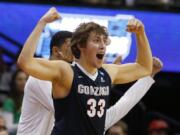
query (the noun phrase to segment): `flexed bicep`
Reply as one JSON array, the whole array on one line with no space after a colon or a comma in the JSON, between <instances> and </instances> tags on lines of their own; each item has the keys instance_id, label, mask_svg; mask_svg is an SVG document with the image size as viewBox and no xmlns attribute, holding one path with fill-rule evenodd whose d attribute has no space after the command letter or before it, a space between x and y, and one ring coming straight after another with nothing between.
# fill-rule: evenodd
<instances>
[{"instance_id":1,"label":"flexed bicep","mask_svg":"<svg viewBox=\"0 0 180 135\"><path fill-rule=\"evenodd\" d=\"M148 75L148 71L147 74L145 69L144 71L144 66L143 68L140 64L136 63L129 63L127 64L116 65L114 64L104 64L103 66L109 74L111 78L113 84L121 84L131 82L136 80L140 78Z\"/></svg>"},{"instance_id":2,"label":"flexed bicep","mask_svg":"<svg viewBox=\"0 0 180 135\"><path fill-rule=\"evenodd\" d=\"M35 51L37 47L40 36L46 24L54 21L60 18L59 14L55 8L50 8L41 18L38 22L36 26L26 41L24 45L18 58L17 64L18 64L21 69L22 69L27 73L37 78L45 80L53 80L53 79L59 72L58 68L56 66L57 62L51 62L47 60L41 59L37 59L34 57Z\"/></svg>"},{"instance_id":3,"label":"flexed bicep","mask_svg":"<svg viewBox=\"0 0 180 135\"><path fill-rule=\"evenodd\" d=\"M58 77L58 79L61 75L62 71L63 70L61 66L65 65L63 61L50 61L45 59L35 58L33 60L29 62L30 63L24 66L21 66L22 69L27 73L39 79L52 81L53 80Z\"/></svg>"}]
</instances>

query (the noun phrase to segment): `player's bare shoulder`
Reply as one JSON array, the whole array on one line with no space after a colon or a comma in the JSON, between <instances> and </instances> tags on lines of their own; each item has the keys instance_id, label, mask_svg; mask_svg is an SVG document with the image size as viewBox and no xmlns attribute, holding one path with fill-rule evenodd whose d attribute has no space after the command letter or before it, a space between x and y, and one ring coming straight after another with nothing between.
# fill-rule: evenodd
<instances>
[{"instance_id":1,"label":"player's bare shoulder","mask_svg":"<svg viewBox=\"0 0 180 135\"><path fill-rule=\"evenodd\" d=\"M67 62L62 60L54 60L54 62L55 62L57 67L59 71L59 73L58 78L62 81L68 81L65 79L69 79L73 78L73 71L70 63Z\"/></svg>"},{"instance_id":2,"label":"player's bare shoulder","mask_svg":"<svg viewBox=\"0 0 180 135\"><path fill-rule=\"evenodd\" d=\"M56 65L59 70L59 75L58 73L57 78L54 79L52 83L53 83L53 95L55 95L54 98L60 98L65 97L69 94L70 90L73 80L73 76L74 74L72 69L71 64L61 60L56 60L52 62L56 63Z\"/></svg>"}]
</instances>

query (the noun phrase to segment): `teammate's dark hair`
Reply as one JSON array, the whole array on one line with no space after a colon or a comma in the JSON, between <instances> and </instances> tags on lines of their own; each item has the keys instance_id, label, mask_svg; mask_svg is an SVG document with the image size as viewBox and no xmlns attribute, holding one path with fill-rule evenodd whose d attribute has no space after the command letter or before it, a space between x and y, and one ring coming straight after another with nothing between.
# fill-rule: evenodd
<instances>
[{"instance_id":1,"label":"teammate's dark hair","mask_svg":"<svg viewBox=\"0 0 180 135\"><path fill-rule=\"evenodd\" d=\"M71 38L72 36L72 32L66 31L60 31L56 33L55 33L52 38L50 44L50 53L52 56L52 49L54 46L61 47L61 46L65 41L67 38Z\"/></svg>"}]
</instances>

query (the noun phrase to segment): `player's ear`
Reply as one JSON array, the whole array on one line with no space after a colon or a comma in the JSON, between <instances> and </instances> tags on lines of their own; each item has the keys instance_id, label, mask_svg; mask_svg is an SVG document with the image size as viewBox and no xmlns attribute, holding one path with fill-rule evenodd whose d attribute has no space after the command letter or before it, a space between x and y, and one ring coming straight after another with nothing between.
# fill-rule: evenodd
<instances>
[{"instance_id":1,"label":"player's ear","mask_svg":"<svg viewBox=\"0 0 180 135\"><path fill-rule=\"evenodd\" d=\"M77 47L78 50L81 51L82 51L83 47L82 46L78 44Z\"/></svg>"},{"instance_id":2,"label":"player's ear","mask_svg":"<svg viewBox=\"0 0 180 135\"><path fill-rule=\"evenodd\" d=\"M57 57L59 57L60 54L61 56L61 53L58 47L54 46L52 49L52 54Z\"/></svg>"},{"instance_id":3,"label":"player's ear","mask_svg":"<svg viewBox=\"0 0 180 135\"><path fill-rule=\"evenodd\" d=\"M82 50L82 49L86 48L87 45L85 44L80 44L82 45L78 44L77 46L78 50Z\"/></svg>"}]
</instances>

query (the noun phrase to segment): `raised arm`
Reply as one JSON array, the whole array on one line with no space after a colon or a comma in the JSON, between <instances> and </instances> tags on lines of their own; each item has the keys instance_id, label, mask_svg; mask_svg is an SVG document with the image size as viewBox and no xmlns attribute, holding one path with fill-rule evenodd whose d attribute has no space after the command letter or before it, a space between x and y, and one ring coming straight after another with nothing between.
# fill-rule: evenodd
<instances>
[{"instance_id":1,"label":"raised arm","mask_svg":"<svg viewBox=\"0 0 180 135\"><path fill-rule=\"evenodd\" d=\"M123 64L122 65L108 64L103 65L103 66L107 71L110 74L112 81L113 84L117 84L130 82L138 79L144 76L150 75L152 71L152 56L151 51L148 40L146 36L144 26L141 21L140 21L137 19L133 19L128 22L127 31L135 33L136 37L137 45L137 56L136 61L135 63Z\"/></svg>"},{"instance_id":2,"label":"raised arm","mask_svg":"<svg viewBox=\"0 0 180 135\"><path fill-rule=\"evenodd\" d=\"M62 61L51 61L43 59L35 58L34 55L40 36L46 24L54 21L60 18L60 17L56 9L55 8L51 8L44 16L42 16L31 34L28 38L24 45L22 50L20 54L17 62L20 67L21 68L27 73L37 78L45 80L49 80L51 81L61 74L61 70L63 67L65 64L65 68L67 63L66 63ZM63 66L61 66L62 64Z\"/></svg>"}]
</instances>

